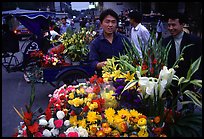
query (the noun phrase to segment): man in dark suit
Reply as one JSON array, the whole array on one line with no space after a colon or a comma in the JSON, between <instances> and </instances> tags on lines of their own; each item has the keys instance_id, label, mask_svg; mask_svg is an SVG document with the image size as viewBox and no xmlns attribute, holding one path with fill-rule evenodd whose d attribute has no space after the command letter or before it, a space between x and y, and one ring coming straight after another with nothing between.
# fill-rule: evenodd
<instances>
[{"instance_id":1,"label":"man in dark suit","mask_svg":"<svg viewBox=\"0 0 204 139\"><path fill-rule=\"evenodd\" d=\"M163 40L162 44L165 46L170 42L171 46L172 44L168 57L168 68L171 68L179 57L183 48L188 45L192 44L192 46L188 47L183 51L184 55L183 56L183 60L179 62L177 66L174 67L174 68L176 72L175 74L180 78L182 77L186 77L191 64L196 60L202 55L202 39L192 34L188 34L183 31L183 28L185 24L185 16L181 14L177 13L172 13L174 14L169 15L168 20L168 29L171 35ZM202 75L201 77L202 71L201 73L202 65L201 63L199 70L192 76L192 79L202 79ZM193 91L194 87L192 86L188 86L188 90L189 89ZM172 93L175 93L174 95L178 94L176 92L175 94L177 88L174 89L172 91Z\"/></svg>"}]
</instances>

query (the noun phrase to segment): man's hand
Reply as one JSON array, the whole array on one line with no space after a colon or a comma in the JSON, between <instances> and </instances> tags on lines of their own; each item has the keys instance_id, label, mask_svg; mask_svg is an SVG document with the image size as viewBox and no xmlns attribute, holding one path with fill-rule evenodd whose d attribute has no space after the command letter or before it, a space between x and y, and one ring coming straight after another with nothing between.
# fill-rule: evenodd
<instances>
[{"instance_id":1,"label":"man's hand","mask_svg":"<svg viewBox=\"0 0 204 139\"><path fill-rule=\"evenodd\" d=\"M102 67L106 65L106 61L102 61L104 62L99 62L96 67L98 68L96 69L102 69Z\"/></svg>"}]
</instances>

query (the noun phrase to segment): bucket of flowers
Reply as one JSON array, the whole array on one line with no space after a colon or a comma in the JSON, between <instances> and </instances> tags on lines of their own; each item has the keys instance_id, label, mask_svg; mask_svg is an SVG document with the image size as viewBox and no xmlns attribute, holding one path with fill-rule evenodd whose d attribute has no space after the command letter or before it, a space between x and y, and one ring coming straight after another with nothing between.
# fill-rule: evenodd
<instances>
[{"instance_id":1,"label":"bucket of flowers","mask_svg":"<svg viewBox=\"0 0 204 139\"><path fill-rule=\"evenodd\" d=\"M71 33L71 35L66 33L62 34L63 35L59 38L64 46L65 46L65 50L64 50L63 54L70 58L73 63L83 61L87 60L87 55L89 51L88 46L89 43L93 40L96 35L96 33L95 31L91 29L92 30L86 30L86 28L81 28L81 30L79 32L75 33Z\"/></svg>"}]
</instances>

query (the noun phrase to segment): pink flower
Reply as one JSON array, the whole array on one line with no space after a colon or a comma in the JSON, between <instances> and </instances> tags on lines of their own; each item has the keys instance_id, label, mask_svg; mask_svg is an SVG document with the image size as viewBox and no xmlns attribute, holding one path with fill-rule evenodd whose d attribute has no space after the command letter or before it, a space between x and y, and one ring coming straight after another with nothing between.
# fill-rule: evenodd
<instances>
[{"instance_id":1,"label":"pink flower","mask_svg":"<svg viewBox=\"0 0 204 139\"><path fill-rule=\"evenodd\" d=\"M69 137L79 137L79 136L78 132L70 132L66 135Z\"/></svg>"},{"instance_id":2,"label":"pink flower","mask_svg":"<svg viewBox=\"0 0 204 139\"><path fill-rule=\"evenodd\" d=\"M60 120L55 120L54 123L56 127L57 128L58 128L62 127L63 123L63 120L62 120L58 119Z\"/></svg>"},{"instance_id":3,"label":"pink flower","mask_svg":"<svg viewBox=\"0 0 204 139\"><path fill-rule=\"evenodd\" d=\"M93 88L92 87L88 87L85 91L88 93L92 93L93 92Z\"/></svg>"},{"instance_id":4,"label":"pink flower","mask_svg":"<svg viewBox=\"0 0 204 139\"><path fill-rule=\"evenodd\" d=\"M36 132L34 135L34 137L42 137L42 133L40 132Z\"/></svg>"}]
</instances>

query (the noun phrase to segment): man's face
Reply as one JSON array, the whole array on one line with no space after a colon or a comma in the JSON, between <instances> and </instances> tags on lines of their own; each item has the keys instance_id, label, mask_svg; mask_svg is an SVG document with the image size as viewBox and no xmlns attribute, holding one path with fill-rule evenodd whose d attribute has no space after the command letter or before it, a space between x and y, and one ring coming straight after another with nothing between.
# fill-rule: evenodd
<instances>
[{"instance_id":1,"label":"man's face","mask_svg":"<svg viewBox=\"0 0 204 139\"><path fill-rule=\"evenodd\" d=\"M113 16L109 15L108 16L107 15L103 21L102 20L101 26L103 29L105 33L110 34L111 34L116 31L117 23L116 17L115 19Z\"/></svg>"},{"instance_id":2,"label":"man's face","mask_svg":"<svg viewBox=\"0 0 204 139\"><path fill-rule=\"evenodd\" d=\"M182 30L183 32L183 28L184 24L180 24L179 21L179 19L169 19L168 22L168 29L171 35L174 36L178 35Z\"/></svg>"}]
</instances>

